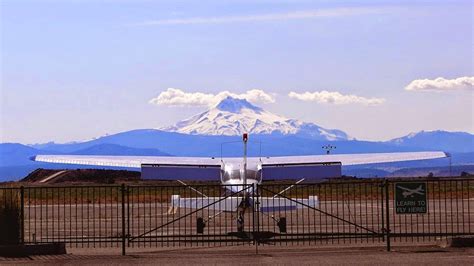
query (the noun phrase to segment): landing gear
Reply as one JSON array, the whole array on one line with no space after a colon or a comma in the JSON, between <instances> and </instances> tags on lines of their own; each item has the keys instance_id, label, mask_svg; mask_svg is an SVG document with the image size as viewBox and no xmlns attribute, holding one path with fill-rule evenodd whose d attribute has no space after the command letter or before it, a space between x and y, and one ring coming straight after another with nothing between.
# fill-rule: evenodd
<instances>
[{"instance_id":1,"label":"landing gear","mask_svg":"<svg viewBox=\"0 0 474 266\"><path fill-rule=\"evenodd\" d=\"M244 220L243 213L239 213L238 215L237 222L237 228L238 232L243 232L244 230Z\"/></svg>"},{"instance_id":2,"label":"landing gear","mask_svg":"<svg viewBox=\"0 0 474 266\"><path fill-rule=\"evenodd\" d=\"M250 198L248 194L246 194L243 198L238 207L237 212L237 228L238 232L243 232L244 230L244 216L247 209L252 206Z\"/></svg>"}]
</instances>

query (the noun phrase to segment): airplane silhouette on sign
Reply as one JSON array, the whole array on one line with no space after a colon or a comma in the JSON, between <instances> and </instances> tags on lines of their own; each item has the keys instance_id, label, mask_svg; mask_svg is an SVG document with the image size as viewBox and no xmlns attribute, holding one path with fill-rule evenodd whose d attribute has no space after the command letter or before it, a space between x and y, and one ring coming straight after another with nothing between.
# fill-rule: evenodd
<instances>
[{"instance_id":1,"label":"airplane silhouette on sign","mask_svg":"<svg viewBox=\"0 0 474 266\"><path fill-rule=\"evenodd\" d=\"M405 190L402 193L403 197L405 198L410 197L414 197L415 194L421 195L425 195L424 191L422 187L422 185L421 184L418 188L414 189L410 189L405 187L399 186L397 187L400 189Z\"/></svg>"}]
</instances>

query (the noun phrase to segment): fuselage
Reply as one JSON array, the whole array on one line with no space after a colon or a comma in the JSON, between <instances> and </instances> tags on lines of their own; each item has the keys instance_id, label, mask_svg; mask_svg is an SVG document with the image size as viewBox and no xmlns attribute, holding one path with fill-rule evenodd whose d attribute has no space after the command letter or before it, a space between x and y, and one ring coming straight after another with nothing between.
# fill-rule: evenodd
<instances>
[{"instance_id":1,"label":"fuselage","mask_svg":"<svg viewBox=\"0 0 474 266\"><path fill-rule=\"evenodd\" d=\"M245 185L258 184L262 182L262 163L260 162L251 161L246 163L244 161L240 162L225 162L223 159L221 166L221 183L224 185Z\"/></svg>"}]
</instances>

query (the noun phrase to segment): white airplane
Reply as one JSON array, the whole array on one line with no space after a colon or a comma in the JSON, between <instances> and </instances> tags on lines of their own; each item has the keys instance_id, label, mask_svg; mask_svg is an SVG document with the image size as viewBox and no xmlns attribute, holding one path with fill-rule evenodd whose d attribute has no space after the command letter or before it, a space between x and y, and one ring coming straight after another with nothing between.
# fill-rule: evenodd
<instances>
[{"instance_id":1,"label":"white airplane","mask_svg":"<svg viewBox=\"0 0 474 266\"><path fill-rule=\"evenodd\" d=\"M243 227L243 217L246 209L258 200L260 211L277 211L282 209L313 208L318 208L319 204L317 195L312 195L307 198L289 198L282 195L294 186L291 186L278 193L273 197L260 197L254 193L254 184L259 184L265 179L297 179L296 184L305 181L313 181L341 175L341 165L357 165L443 158L447 157L446 153L437 151L429 152L409 152L387 153L321 155L269 157L247 157L247 150L248 134L243 134L243 140L244 148L243 157L220 158L198 157L135 156L100 156L78 155L37 155L31 158L33 161L54 163L137 168L142 168L142 177L145 171L157 171L160 175L155 178L174 179L178 178L191 179L195 177L206 177L213 176L220 179L222 185L232 194L226 197L209 197L205 196L198 198L182 198L178 195L172 195L171 202L173 208L204 208L225 211L237 211L239 232ZM177 180L182 184L187 186L183 181ZM197 191L193 188L188 186L192 190Z\"/></svg>"},{"instance_id":2,"label":"white airplane","mask_svg":"<svg viewBox=\"0 0 474 266\"><path fill-rule=\"evenodd\" d=\"M423 193L426 192L422 189L422 185L421 184L418 188L414 189L410 189L405 187L399 186L397 187L403 190L402 194L404 198L410 197L414 197L414 194L422 195L426 195Z\"/></svg>"},{"instance_id":3,"label":"white airplane","mask_svg":"<svg viewBox=\"0 0 474 266\"><path fill-rule=\"evenodd\" d=\"M35 155L30 160L41 162L68 164L138 168L153 167L158 167L162 169L160 173L166 179L177 177L187 179L198 178L203 175L207 177L216 173L222 185L232 185L235 189L239 189L236 185L260 184L264 179L276 180L281 179L294 179L319 180L327 177L322 177L318 170L326 170L332 165L339 169L341 165L347 166L356 165L434 159L448 157L446 153L439 151L417 152L374 153L358 154L339 154L292 156L264 157L247 157L247 150L248 134L243 134L243 140L244 148L243 157L218 158L214 157L183 157L161 156L106 156L84 155Z\"/></svg>"}]
</instances>

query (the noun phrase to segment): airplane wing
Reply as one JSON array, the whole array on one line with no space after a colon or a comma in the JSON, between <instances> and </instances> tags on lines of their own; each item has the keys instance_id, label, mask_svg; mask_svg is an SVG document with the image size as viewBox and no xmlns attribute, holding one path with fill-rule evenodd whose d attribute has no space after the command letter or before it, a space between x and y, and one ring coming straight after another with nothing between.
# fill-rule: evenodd
<instances>
[{"instance_id":1,"label":"airplane wing","mask_svg":"<svg viewBox=\"0 0 474 266\"><path fill-rule=\"evenodd\" d=\"M379 163L385 163L406 161L431 159L447 157L444 152L400 152L398 153L380 153L358 154L345 154L323 155L297 156L273 157L267 157L262 159L261 168L262 166L262 175L267 179L279 180L284 179L288 179L288 177L299 178L303 178L307 180L317 180L326 178L329 176L342 176L341 165L359 165Z\"/></svg>"},{"instance_id":2,"label":"airplane wing","mask_svg":"<svg viewBox=\"0 0 474 266\"><path fill-rule=\"evenodd\" d=\"M239 157L227 158L222 158L208 157L183 157L161 156L104 156L82 155L37 155L30 159L35 161L53 163L82 165L105 166L136 168L141 168L142 177L149 179L175 180L178 176L180 180L215 180L221 178L222 165L235 165L235 169L239 169L243 159ZM341 176L341 165L353 165L394 162L429 159L442 158L448 156L443 152L405 152L401 153L381 153L359 154L314 155L304 156L262 157L248 157L248 165L252 165L257 169L259 165L262 170L262 177L275 180L286 179L290 177L309 180L316 180L325 178L329 176Z\"/></svg>"},{"instance_id":3,"label":"airplane wing","mask_svg":"<svg viewBox=\"0 0 474 266\"><path fill-rule=\"evenodd\" d=\"M105 166L140 168L142 164L180 165L197 166L221 166L221 158L215 157L184 157L162 156L105 156L83 155L37 155L31 158L33 161L54 163ZM249 163L258 163L261 159L262 165L275 165L284 166L309 164L314 163L337 162L343 165L353 165L407 161L443 158L447 157L447 153L436 151L432 152L409 152L387 153L346 154L320 155L296 156L264 157L260 158L256 157L252 157L248 158ZM222 158L226 162L241 162L243 158L237 157L232 158Z\"/></svg>"},{"instance_id":4,"label":"airplane wing","mask_svg":"<svg viewBox=\"0 0 474 266\"><path fill-rule=\"evenodd\" d=\"M137 168L141 168L142 164L180 165L197 166L220 166L220 158L208 157L183 157L161 156L105 156L83 155L36 155L31 158L31 160L41 162L84 165L106 166Z\"/></svg>"},{"instance_id":5,"label":"airplane wing","mask_svg":"<svg viewBox=\"0 0 474 266\"><path fill-rule=\"evenodd\" d=\"M447 157L446 152L435 151L431 152L405 152L383 153L340 154L324 155L295 156L273 157L262 158L263 165L281 165L317 163L332 162L339 162L343 165L359 165L364 164L385 163L407 161L443 158Z\"/></svg>"}]
</instances>

